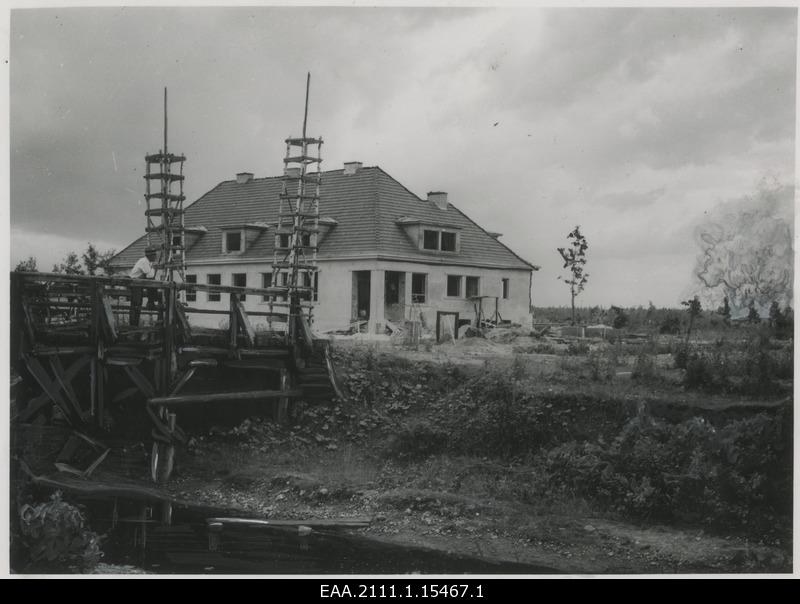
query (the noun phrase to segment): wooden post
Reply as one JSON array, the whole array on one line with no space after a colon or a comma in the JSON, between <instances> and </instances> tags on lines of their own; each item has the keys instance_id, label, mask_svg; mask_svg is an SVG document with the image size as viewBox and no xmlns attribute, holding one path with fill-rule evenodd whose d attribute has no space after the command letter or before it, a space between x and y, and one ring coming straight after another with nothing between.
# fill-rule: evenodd
<instances>
[{"instance_id":1,"label":"wooden post","mask_svg":"<svg viewBox=\"0 0 800 604\"><path fill-rule=\"evenodd\" d=\"M279 397L275 410L275 421L281 424L285 423L287 418L288 406L289 401L288 397ZM285 392L289 390L289 370L283 367L280 371L280 390Z\"/></svg>"},{"instance_id":2,"label":"wooden post","mask_svg":"<svg viewBox=\"0 0 800 604\"><path fill-rule=\"evenodd\" d=\"M238 346L238 316L236 310L236 304L238 300L238 295L234 293L229 293L229 306L230 312L229 312L230 344L231 351L235 354Z\"/></svg>"},{"instance_id":3,"label":"wooden post","mask_svg":"<svg viewBox=\"0 0 800 604\"><path fill-rule=\"evenodd\" d=\"M172 507L172 503L168 501L163 501L161 509L161 521L163 525L170 526L172 523L172 513L173 509Z\"/></svg>"},{"instance_id":4,"label":"wooden post","mask_svg":"<svg viewBox=\"0 0 800 604\"><path fill-rule=\"evenodd\" d=\"M96 389L97 359L93 356L90 361L90 374L89 379L90 401L90 412L92 417L96 417L97 408L96 393Z\"/></svg>"},{"instance_id":5,"label":"wooden post","mask_svg":"<svg viewBox=\"0 0 800 604\"><path fill-rule=\"evenodd\" d=\"M220 522L209 522L208 525L208 547L209 551L213 552L217 551L219 547L220 535L224 525Z\"/></svg>"}]
</instances>

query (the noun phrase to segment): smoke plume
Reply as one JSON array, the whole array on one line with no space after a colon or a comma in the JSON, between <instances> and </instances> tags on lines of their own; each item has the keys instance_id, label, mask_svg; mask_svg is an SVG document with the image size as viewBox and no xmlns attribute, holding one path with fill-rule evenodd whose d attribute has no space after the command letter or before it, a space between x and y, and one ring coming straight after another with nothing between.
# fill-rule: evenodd
<instances>
[{"instance_id":1,"label":"smoke plume","mask_svg":"<svg viewBox=\"0 0 800 604\"><path fill-rule=\"evenodd\" d=\"M790 186L762 183L755 195L718 206L696 229L695 238L699 248L694 274L695 282L694 286L707 308L715 308L727 297L734 317L745 314L752 303L763 317L773 300L784 306L792 303L793 281L793 208L794 188Z\"/></svg>"}]
</instances>

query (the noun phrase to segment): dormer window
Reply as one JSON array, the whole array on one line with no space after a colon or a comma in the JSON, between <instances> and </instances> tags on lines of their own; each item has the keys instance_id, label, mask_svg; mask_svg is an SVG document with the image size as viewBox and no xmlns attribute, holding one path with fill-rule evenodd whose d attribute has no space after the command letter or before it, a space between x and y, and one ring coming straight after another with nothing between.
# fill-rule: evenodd
<instances>
[{"instance_id":1,"label":"dormer window","mask_svg":"<svg viewBox=\"0 0 800 604\"><path fill-rule=\"evenodd\" d=\"M443 231L441 233L441 251L456 252L456 242L457 238L456 233Z\"/></svg>"},{"instance_id":2,"label":"dormer window","mask_svg":"<svg viewBox=\"0 0 800 604\"><path fill-rule=\"evenodd\" d=\"M433 250L439 250L439 231L429 230L426 229L424 232L423 243L424 249Z\"/></svg>"},{"instance_id":3,"label":"dormer window","mask_svg":"<svg viewBox=\"0 0 800 604\"><path fill-rule=\"evenodd\" d=\"M236 255L245 253L251 244L260 236L269 229L268 223L255 221L242 224L229 224L221 227L222 233L222 253L227 254Z\"/></svg>"},{"instance_id":4,"label":"dormer window","mask_svg":"<svg viewBox=\"0 0 800 604\"><path fill-rule=\"evenodd\" d=\"M423 234L423 249L435 251L457 252L458 237L456 232L436 229L424 229Z\"/></svg>"},{"instance_id":5,"label":"dormer window","mask_svg":"<svg viewBox=\"0 0 800 604\"><path fill-rule=\"evenodd\" d=\"M243 239L241 230L232 230L223 232L223 253L232 254L238 254L244 251Z\"/></svg>"}]
</instances>

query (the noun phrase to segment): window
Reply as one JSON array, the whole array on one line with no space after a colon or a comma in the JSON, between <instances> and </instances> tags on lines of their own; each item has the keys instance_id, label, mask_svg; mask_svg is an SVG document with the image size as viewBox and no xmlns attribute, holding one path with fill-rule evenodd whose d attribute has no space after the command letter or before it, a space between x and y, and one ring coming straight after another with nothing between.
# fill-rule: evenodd
<instances>
[{"instance_id":1,"label":"window","mask_svg":"<svg viewBox=\"0 0 800 604\"><path fill-rule=\"evenodd\" d=\"M473 297L479 295L479 277L472 277L468 276L466 279L466 297Z\"/></svg>"},{"instance_id":2,"label":"window","mask_svg":"<svg viewBox=\"0 0 800 604\"><path fill-rule=\"evenodd\" d=\"M242 235L240 231L230 231L224 233L224 252L229 253L237 253L243 251L242 242Z\"/></svg>"},{"instance_id":3,"label":"window","mask_svg":"<svg viewBox=\"0 0 800 604\"><path fill-rule=\"evenodd\" d=\"M272 285L272 273L261 273L262 279L261 278L262 284L262 288L270 288ZM270 296L267 293L262 296L262 301L267 302Z\"/></svg>"},{"instance_id":4,"label":"window","mask_svg":"<svg viewBox=\"0 0 800 604\"><path fill-rule=\"evenodd\" d=\"M309 233L306 233L302 235L302 245L305 247L310 247L311 245L311 237Z\"/></svg>"},{"instance_id":5,"label":"window","mask_svg":"<svg viewBox=\"0 0 800 604\"><path fill-rule=\"evenodd\" d=\"M317 302L318 298L318 281L319 273L314 271L313 278L313 285L312 300ZM303 276L303 283L305 287L310 287L312 283L312 278L310 273L304 271Z\"/></svg>"},{"instance_id":6,"label":"window","mask_svg":"<svg viewBox=\"0 0 800 604\"><path fill-rule=\"evenodd\" d=\"M174 248L178 248L182 247L182 235L180 234L174 234L172 238L172 247Z\"/></svg>"},{"instance_id":7,"label":"window","mask_svg":"<svg viewBox=\"0 0 800 604\"><path fill-rule=\"evenodd\" d=\"M207 274L207 285L221 285L221 274ZM219 292L214 292L210 291L207 293L208 297L207 300L210 302L218 302L221 300L221 296Z\"/></svg>"},{"instance_id":8,"label":"window","mask_svg":"<svg viewBox=\"0 0 800 604\"><path fill-rule=\"evenodd\" d=\"M451 232L446 232L442 231L441 234L441 250L443 251L456 252L456 234Z\"/></svg>"},{"instance_id":9,"label":"window","mask_svg":"<svg viewBox=\"0 0 800 604\"><path fill-rule=\"evenodd\" d=\"M425 230L424 232L423 245L424 249L433 250L439 250L439 232L431 230Z\"/></svg>"},{"instance_id":10,"label":"window","mask_svg":"<svg viewBox=\"0 0 800 604\"><path fill-rule=\"evenodd\" d=\"M462 277L454 275L447 275L447 297L461 297L461 287Z\"/></svg>"},{"instance_id":11,"label":"window","mask_svg":"<svg viewBox=\"0 0 800 604\"><path fill-rule=\"evenodd\" d=\"M247 285L246 273L233 273L232 276L232 285L238 287L246 287ZM246 294L243 293L239 295L241 301L246 301Z\"/></svg>"},{"instance_id":12,"label":"window","mask_svg":"<svg viewBox=\"0 0 800 604\"><path fill-rule=\"evenodd\" d=\"M196 302L196 290L190 290L186 289L186 302ZM197 274L186 274L186 284L197 284Z\"/></svg>"},{"instance_id":13,"label":"window","mask_svg":"<svg viewBox=\"0 0 800 604\"><path fill-rule=\"evenodd\" d=\"M411 287L412 295L412 303L426 303L427 275L420 273L412 273Z\"/></svg>"},{"instance_id":14,"label":"window","mask_svg":"<svg viewBox=\"0 0 800 604\"><path fill-rule=\"evenodd\" d=\"M504 299L508 299L509 297L509 279L507 278L503 278L502 281L502 298Z\"/></svg>"},{"instance_id":15,"label":"window","mask_svg":"<svg viewBox=\"0 0 800 604\"><path fill-rule=\"evenodd\" d=\"M440 251L453 252L457 252L457 234L451 231L433 230L425 229L423 233L423 249Z\"/></svg>"},{"instance_id":16,"label":"window","mask_svg":"<svg viewBox=\"0 0 800 604\"><path fill-rule=\"evenodd\" d=\"M288 234L282 234L280 235L279 236L279 248L289 248L290 244L290 235Z\"/></svg>"}]
</instances>

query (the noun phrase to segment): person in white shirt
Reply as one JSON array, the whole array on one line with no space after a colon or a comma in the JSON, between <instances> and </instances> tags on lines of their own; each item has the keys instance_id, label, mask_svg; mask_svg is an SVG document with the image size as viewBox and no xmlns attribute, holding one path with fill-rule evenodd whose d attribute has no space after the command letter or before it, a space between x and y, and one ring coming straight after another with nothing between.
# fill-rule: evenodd
<instances>
[{"instance_id":1,"label":"person in white shirt","mask_svg":"<svg viewBox=\"0 0 800 604\"><path fill-rule=\"evenodd\" d=\"M145 250L145 256L139 259L131 270L129 276L134 279L155 279L155 269L152 265L156 259L158 250L158 246L147 246ZM142 288L138 287L131 287L130 316L130 326L138 326L143 296ZM148 304L146 308L151 309L155 308L155 303L157 296L157 291L154 289L147 289Z\"/></svg>"}]
</instances>

